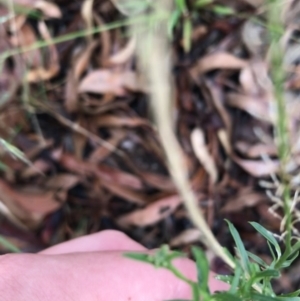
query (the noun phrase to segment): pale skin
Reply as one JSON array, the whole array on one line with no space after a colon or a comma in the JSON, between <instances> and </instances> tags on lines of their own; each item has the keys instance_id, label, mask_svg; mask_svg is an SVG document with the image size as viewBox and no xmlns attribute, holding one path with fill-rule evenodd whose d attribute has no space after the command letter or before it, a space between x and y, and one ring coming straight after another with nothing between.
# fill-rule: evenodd
<instances>
[{"instance_id":1,"label":"pale skin","mask_svg":"<svg viewBox=\"0 0 300 301\"><path fill-rule=\"evenodd\" d=\"M1 301L53 301L160 301L174 299L190 299L191 295L189 287L166 270L156 269L150 265L140 262L134 261L123 256L124 251L147 251L144 247L118 231L108 230L66 242L47 249L37 254L24 254L4 255L0 257L0 289ZM196 281L196 272L194 263L188 259L178 259L174 263L186 277ZM228 289L226 285L214 279L211 272L210 283L211 291Z\"/></svg>"}]
</instances>

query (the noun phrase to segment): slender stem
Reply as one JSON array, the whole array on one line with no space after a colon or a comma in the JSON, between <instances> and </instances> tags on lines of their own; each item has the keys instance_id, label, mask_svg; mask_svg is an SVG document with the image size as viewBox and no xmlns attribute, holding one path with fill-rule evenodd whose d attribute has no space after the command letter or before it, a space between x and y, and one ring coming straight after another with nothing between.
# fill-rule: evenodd
<instances>
[{"instance_id":1,"label":"slender stem","mask_svg":"<svg viewBox=\"0 0 300 301\"><path fill-rule=\"evenodd\" d=\"M192 221L201 231L205 239L205 244L218 256L224 260L230 267L234 268L235 264L223 249L213 234L204 217L199 207L197 199L190 186L188 175L181 148L174 133L174 127L172 113L173 102L174 98L173 91L173 83L170 76L171 64L171 51L169 45L166 20L164 19L152 30L147 27L141 36L140 29L133 25L134 34L138 35L137 41L138 53L142 68L149 78L153 112L155 117L158 130L161 140L168 162L170 172L173 179L183 200ZM157 1L156 9L158 14L162 11L171 11L173 0Z\"/></svg>"},{"instance_id":2,"label":"slender stem","mask_svg":"<svg viewBox=\"0 0 300 301\"><path fill-rule=\"evenodd\" d=\"M284 26L282 22L282 10L281 8L282 0L269 0L269 4L268 27L271 40L270 55L271 58L270 63L270 71L273 82L276 105L276 112L277 114L275 124L275 132L280 163L280 173L283 186L283 208L286 221L285 226L286 235L285 238L285 244L286 248L285 252L289 253L291 248L292 226L292 213L290 209L291 204L290 195L291 195L289 182L286 176L286 166L288 162L290 154L290 147L288 133L288 121L286 107L284 88L285 74L283 60L284 55L282 46L280 43L284 30Z\"/></svg>"}]
</instances>

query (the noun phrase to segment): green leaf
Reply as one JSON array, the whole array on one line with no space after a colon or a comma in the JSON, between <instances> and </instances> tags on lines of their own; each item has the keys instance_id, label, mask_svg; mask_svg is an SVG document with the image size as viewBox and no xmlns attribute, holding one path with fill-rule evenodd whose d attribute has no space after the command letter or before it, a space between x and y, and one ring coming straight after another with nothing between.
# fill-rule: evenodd
<instances>
[{"instance_id":1,"label":"green leaf","mask_svg":"<svg viewBox=\"0 0 300 301\"><path fill-rule=\"evenodd\" d=\"M241 263L244 270L248 272L249 272L249 259L246 250L242 241L239 234L233 224L227 220L225 221L228 223L229 229L234 240L239 254L241 259Z\"/></svg>"},{"instance_id":2,"label":"green leaf","mask_svg":"<svg viewBox=\"0 0 300 301\"><path fill-rule=\"evenodd\" d=\"M290 293L280 295L280 297L285 297L283 298L288 297L296 297L300 295L300 289L299 289L295 291Z\"/></svg>"},{"instance_id":3,"label":"green leaf","mask_svg":"<svg viewBox=\"0 0 300 301\"><path fill-rule=\"evenodd\" d=\"M287 259L285 262L282 263L281 268L285 268L289 267L294 260L299 256L299 251L297 252L291 257L288 257L291 259Z\"/></svg>"},{"instance_id":4,"label":"green leaf","mask_svg":"<svg viewBox=\"0 0 300 301\"><path fill-rule=\"evenodd\" d=\"M254 261L260 265L264 267L268 267L269 265L259 257L256 255L248 251L247 252L248 256Z\"/></svg>"},{"instance_id":5,"label":"green leaf","mask_svg":"<svg viewBox=\"0 0 300 301\"><path fill-rule=\"evenodd\" d=\"M201 290L204 291L209 291L208 285L209 277L209 264L204 252L200 249L196 247L192 247L192 253L194 256L196 261L198 280L198 284Z\"/></svg>"},{"instance_id":6,"label":"green leaf","mask_svg":"<svg viewBox=\"0 0 300 301\"><path fill-rule=\"evenodd\" d=\"M152 263L151 258L152 257L148 254L138 253L124 253L123 255L128 258L144 262L151 263Z\"/></svg>"},{"instance_id":7,"label":"green leaf","mask_svg":"<svg viewBox=\"0 0 300 301\"><path fill-rule=\"evenodd\" d=\"M212 7L212 11L217 14L220 15L226 16L227 15L232 15L236 13L236 11L230 7L225 6L221 5L215 5Z\"/></svg>"},{"instance_id":8,"label":"green leaf","mask_svg":"<svg viewBox=\"0 0 300 301\"><path fill-rule=\"evenodd\" d=\"M230 275L218 275L214 277L216 278L215 279L219 280L226 283L231 284L233 280L234 277Z\"/></svg>"},{"instance_id":9,"label":"green leaf","mask_svg":"<svg viewBox=\"0 0 300 301\"><path fill-rule=\"evenodd\" d=\"M213 0L198 0L197 2L196 0L195 6L199 8L206 6L213 3Z\"/></svg>"},{"instance_id":10,"label":"green leaf","mask_svg":"<svg viewBox=\"0 0 300 301\"><path fill-rule=\"evenodd\" d=\"M277 259L273 250L272 246L268 240L267 243L271 254L274 261L278 260Z\"/></svg>"},{"instance_id":11,"label":"green leaf","mask_svg":"<svg viewBox=\"0 0 300 301\"><path fill-rule=\"evenodd\" d=\"M187 7L186 2L185 0L175 0L176 4L176 5L181 12L181 13L185 13L187 11Z\"/></svg>"},{"instance_id":12,"label":"green leaf","mask_svg":"<svg viewBox=\"0 0 300 301\"><path fill-rule=\"evenodd\" d=\"M300 248L300 241L296 241L298 242L296 243L292 246L291 253L291 254L298 251Z\"/></svg>"},{"instance_id":13,"label":"green leaf","mask_svg":"<svg viewBox=\"0 0 300 301\"><path fill-rule=\"evenodd\" d=\"M259 224L255 222L250 222L251 225L263 236L274 246L278 256L278 258L282 255L281 250L279 245L276 239L272 233L265 228Z\"/></svg>"},{"instance_id":14,"label":"green leaf","mask_svg":"<svg viewBox=\"0 0 300 301\"><path fill-rule=\"evenodd\" d=\"M184 20L183 29L183 46L186 53L190 51L191 47L192 35L192 23L190 19L186 19Z\"/></svg>"},{"instance_id":15,"label":"green leaf","mask_svg":"<svg viewBox=\"0 0 300 301\"><path fill-rule=\"evenodd\" d=\"M243 272L241 267L239 266L241 265L236 265L236 268L235 269L233 278L231 282L231 286L229 292L229 293L233 294L236 293L237 289L239 285L240 279L242 272Z\"/></svg>"},{"instance_id":16,"label":"green leaf","mask_svg":"<svg viewBox=\"0 0 300 301\"><path fill-rule=\"evenodd\" d=\"M243 299L238 296L235 295L228 292L220 292L222 293L217 293L214 295L213 296L213 300L218 301L244 301Z\"/></svg>"},{"instance_id":17,"label":"green leaf","mask_svg":"<svg viewBox=\"0 0 300 301\"><path fill-rule=\"evenodd\" d=\"M168 32L168 35L171 39L173 36L173 31L176 25L179 20L181 14L179 10L174 10L171 15L167 25L168 29L167 28Z\"/></svg>"},{"instance_id":18,"label":"green leaf","mask_svg":"<svg viewBox=\"0 0 300 301\"><path fill-rule=\"evenodd\" d=\"M257 273L252 277L251 277L253 282L254 282L260 279L267 278L276 278L280 277L280 272L276 270L271 269L267 269L265 270Z\"/></svg>"}]
</instances>

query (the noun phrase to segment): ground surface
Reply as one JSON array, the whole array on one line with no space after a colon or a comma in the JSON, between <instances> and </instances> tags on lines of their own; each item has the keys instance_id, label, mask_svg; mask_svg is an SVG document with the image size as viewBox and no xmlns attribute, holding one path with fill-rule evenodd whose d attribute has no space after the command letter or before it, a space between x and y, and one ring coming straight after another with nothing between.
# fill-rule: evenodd
<instances>
[{"instance_id":1,"label":"ground surface","mask_svg":"<svg viewBox=\"0 0 300 301\"><path fill-rule=\"evenodd\" d=\"M134 53L135 43L122 24L127 20L115 7L111 1L94 1L93 8L89 8L90 1L77 1L57 0L50 3L42 0L15 0L17 16L10 17L10 8L0 5L0 51L4 59L0 76L0 117L1 157L0 196L2 217L0 223L0 233L24 252L32 252L75 237L105 229L120 229L150 249L169 242L174 247L188 251L192 243L198 243L199 231L193 228L168 173L163 153L149 108L147 88L137 66ZM222 245L232 250L232 241L224 222L225 217L234 223L242 236L248 249L269 258L264 240L258 236L247 222L258 221L271 231L279 232L280 220L268 211L272 204L266 194L266 183L262 184L262 180L272 183L270 177L278 168L277 153L273 137L272 113L269 109L270 103L266 42L264 26L253 20L260 10L246 1L220 1L200 9L192 9L187 17L192 20L191 49L186 52L182 29L182 21L178 22L173 32L174 68L173 72L176 85L176 99L173 111L177 124L177 133L188 164L192 186L208 222ZM292 136L297 151L298 102L299 77L297 70L299 44L290 42L286 58L290 73L286 81L289 117L293 126ZM277 288L281 290L288 290L299 283L299 270L296 263ZM25 162L13 157L8 151L4 140L19 148L30 162ZM297 26L297 6L296 0L286 27ZM90 35L83 31L90 28L105 28L106 25L115 28ZM212 264L219 273L225 270L219 261L213 259ZM289 29L288 38L299 34L296 29ZM204 144L195 142L204 135ZM8 250L3 247L0 252L4 253Z\"/></svg>"}]
</instances>

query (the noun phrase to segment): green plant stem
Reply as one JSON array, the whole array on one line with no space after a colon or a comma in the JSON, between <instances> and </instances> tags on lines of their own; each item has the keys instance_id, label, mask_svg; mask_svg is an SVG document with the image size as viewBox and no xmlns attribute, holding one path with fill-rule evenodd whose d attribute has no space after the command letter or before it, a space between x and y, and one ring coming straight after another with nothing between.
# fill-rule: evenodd
<instances>
[{"instance_id":1,"label":"green plant stem","mask_svg":"<svg viewBox=\"0 0 300 301\"><path fill-rule=\"evenodd\" d=\"M268 19L268 26L271 40L270 55L270 70L274 88L274 93L276 101L276 113L275 132L280 163L280 174L283 185L283 206L285 222L285 229L286 233L285 240L285 253L288 254L291 248L292 226L292 213L290 209L291 200L290 199L291 192L289 183L286 176L286 167L290 154L290 149L288 133L288 122L285 99L284 89L285 73L283 63L284 54L282 45L280 43L282 35L284 31L284 26L282 22L282 11L281 7L282 1L278 0L269 0L268 11L269 12Z\"/></svg>"}]
</instances>

